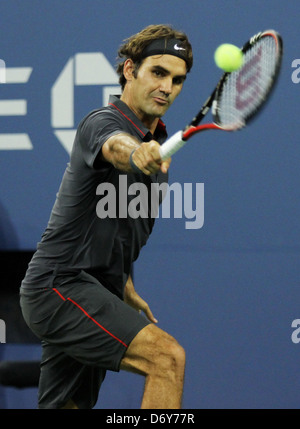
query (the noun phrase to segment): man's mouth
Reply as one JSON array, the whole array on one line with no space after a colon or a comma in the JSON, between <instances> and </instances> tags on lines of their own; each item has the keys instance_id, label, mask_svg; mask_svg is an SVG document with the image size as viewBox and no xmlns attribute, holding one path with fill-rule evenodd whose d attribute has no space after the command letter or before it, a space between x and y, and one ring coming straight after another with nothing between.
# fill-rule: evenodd
<instances>
[{"instance_id":1,"label":"man's mouth","mask_svg":"<svg viewBox=\"0 0 300 429\"><path fill-rule=\"evenodd\" d=\"M154 97L154 100L159 104L164 105L168 104L168 100L164 98L158 97Z\"/></svg>"}]
</instances>

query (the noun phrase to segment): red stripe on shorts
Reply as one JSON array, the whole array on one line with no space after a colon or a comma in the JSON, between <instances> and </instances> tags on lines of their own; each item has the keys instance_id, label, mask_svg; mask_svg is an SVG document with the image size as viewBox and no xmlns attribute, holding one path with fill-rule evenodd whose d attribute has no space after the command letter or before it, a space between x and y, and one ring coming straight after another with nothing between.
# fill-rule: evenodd
<instances>
[{"instance_id":1,"label":"red stripe on shorts","mask_svg":"<svg viewBox=\"0 0 300 429\"><path fill-rule=\"evenodd\" d=\"M62 300L63 298L64 302L66 300L59 291L55 288L52 289L61 297Z\"/></svg>"},{"instance_id":2,"label":"red stripe on shorts","mask_svg":"<svg viewBox=\"0 0 300 429\"><path fill-rule=\"evenodd\" d=\"M128 346L121 340L106 329L100 324L83 309L80 305L70 298L64 298L63 296L57 289L53 288L53 289L60 297L62 299L65 301L67 300L71 302L78 308L92 321L103 330L127 348Z\"/></svg>"}]
</instances>

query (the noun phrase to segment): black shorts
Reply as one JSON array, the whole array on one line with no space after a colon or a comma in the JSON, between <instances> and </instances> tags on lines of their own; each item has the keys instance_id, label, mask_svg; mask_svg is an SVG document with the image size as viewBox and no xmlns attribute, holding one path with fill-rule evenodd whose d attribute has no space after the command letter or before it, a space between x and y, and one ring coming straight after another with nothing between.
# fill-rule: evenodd
<instances>
[{"instance_id":1,"label":"black shorts","mask_svg":"<svg viewBox=\"0 0 300 429\"><path fill-rule=\"evenodd\" d=\"M33 332L41 339L43 348L41 364L41 373L39 387L39 408L60 408L71 398L79 408L92 409L97 400L100 387L105 376L106 370L119 371L121 361L130 343L140 330L150 323L147 319L110 292L96 279L82 270L79 274L72 274L56 277L51 287L42 289L20 289L20 301L24 319Z\"/></svg>"}]
</instances>

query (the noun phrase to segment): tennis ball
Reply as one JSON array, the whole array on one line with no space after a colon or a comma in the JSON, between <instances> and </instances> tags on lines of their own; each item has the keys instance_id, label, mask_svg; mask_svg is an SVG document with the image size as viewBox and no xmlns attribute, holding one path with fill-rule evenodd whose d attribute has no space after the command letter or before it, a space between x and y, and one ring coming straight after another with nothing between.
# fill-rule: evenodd
<instances>
[{"instance_id":1,"label":"tennis ball","mask_svg":"<svg viewBox=\"0 0 300 429\"><path fill-rule=\"evenodd\" d=\"M235 45L229 44L221 44L216 50L214 56L215 62L217 66L226 72L230 72L234 71L238 69L242 66L243 62L243 54L240 48L236 47Z\"/></svg>"}]
</instances>

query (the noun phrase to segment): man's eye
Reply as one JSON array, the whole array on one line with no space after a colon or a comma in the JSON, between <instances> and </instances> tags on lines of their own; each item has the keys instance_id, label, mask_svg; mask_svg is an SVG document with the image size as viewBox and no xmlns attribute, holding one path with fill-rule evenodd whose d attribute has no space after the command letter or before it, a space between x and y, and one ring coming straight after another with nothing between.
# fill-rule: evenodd
<instances>
[{"instance_id":1,"label":"man's eye","mask_svg":"<svg viewBox=\"0 0 300 429\"><path fill-rule=\"evenodd\" d=\"M184 80L184 79L180 77L181 78L175 78L173 81L173 82L175 85L179 85L183 84Z\"/></svg>"}]
</instances>

